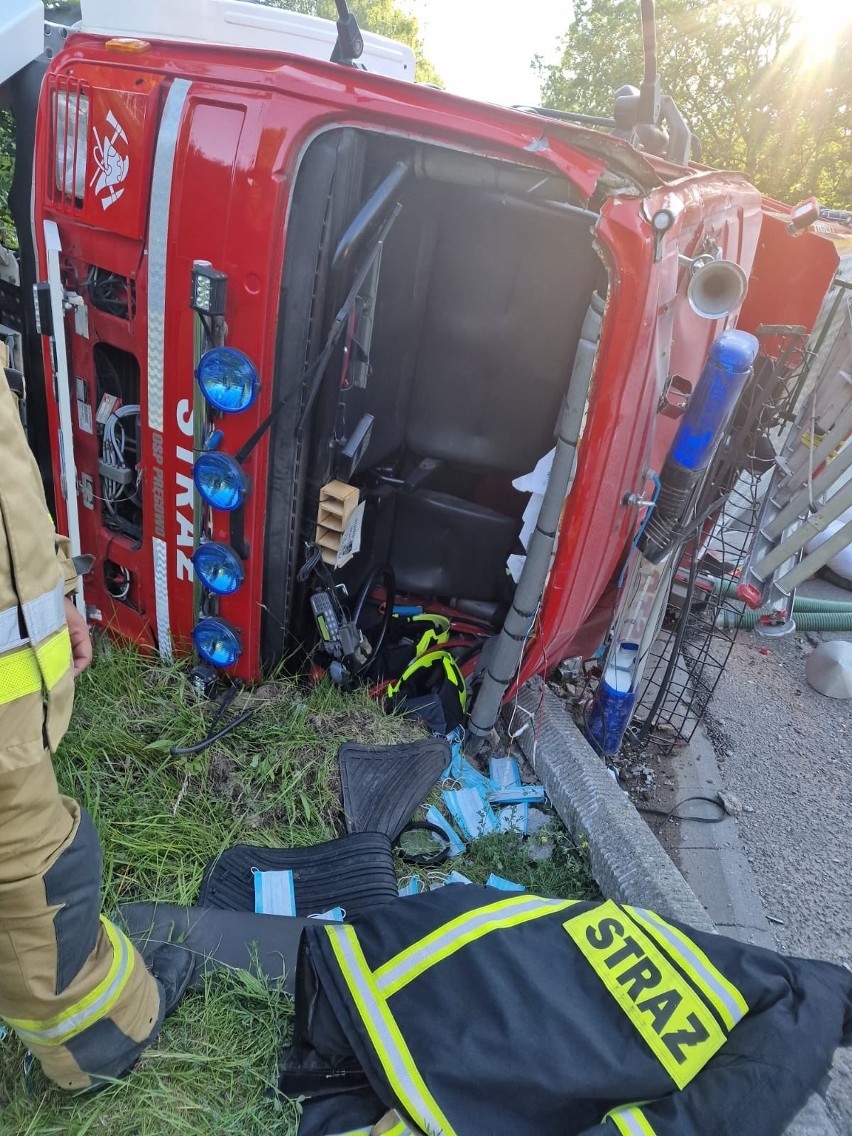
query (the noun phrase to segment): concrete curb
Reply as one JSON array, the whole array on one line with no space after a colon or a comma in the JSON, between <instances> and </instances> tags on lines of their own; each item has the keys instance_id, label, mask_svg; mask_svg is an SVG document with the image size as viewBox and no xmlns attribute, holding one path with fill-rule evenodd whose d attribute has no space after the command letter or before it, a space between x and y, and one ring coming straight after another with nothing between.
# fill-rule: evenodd
<instances>
[{"instance_id":1,"label":"concrete curb","mask_svg":"<svg viewBox=\"0 0 852 1136\"><path fill-rule=\"evenodd\" d=\"M741 848L738 825L732 816L726 816L719 824L677 824L671 837L677 845L673 853L673 858L688 884L694 891L719 932L742 941L771 949L777 948L765 915L753 871ZM682 800L694 795L713 796L725 788L712 745L703 728L699 725L688 746L689 760L678 762L673 772L677 785L677 799Z\"/></svg>"},{"instance_id":2,"label":"concrete curb","mask_svg":"<svg viewBox=\"0 0 852 1136\"><path fill-rule=\"evenodd\" d=\"M588 839L592 871L603 893L617 902L651 908L666 917L686 922L698 929L712 933L716 929L700 902L624 793L608 773L604 765L578 729L558 698L538 680L533 680L521 690L517 705L540 724L521 733L516 740L542 782L552 803L573 836Z\"/></svg>"},{"instance_id":3,"label":"concrete curb","mask_svg":"<svg viewBox=\"0 0 852 1136\"><path fill-rule=\"evenodd\" d=\"M516 736L522 752L535 771L563 822L575 838L587 838L592 872L604 895L619 902L648 908L707 932L718 930L703 906L624 792L616 784L559 699L537 678L520 690L517 705L528 718L530 727ZM839 1136L822 1098L814 1093L783 1136ZM753 914L754 895L744 893L742 898L747 911L745 928L759 934L737 936L753 942L768 928L757 898L760 918Z\"/></svg>"}]
</instances>

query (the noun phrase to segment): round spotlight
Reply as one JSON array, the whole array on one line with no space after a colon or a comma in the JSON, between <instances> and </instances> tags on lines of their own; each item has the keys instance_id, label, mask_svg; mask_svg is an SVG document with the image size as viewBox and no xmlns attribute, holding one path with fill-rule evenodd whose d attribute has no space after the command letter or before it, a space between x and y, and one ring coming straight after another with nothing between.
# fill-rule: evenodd
<instances>
[{"instance_id":1,"label":"round spotlight","mask_svg":"<svg viewBox=\"0 0 852 1136\"><path fill-rule=\"evenodd\" d=\"M200 657L206 662L220 668L232 666L240 656L242 649L238 631L229 622L217 617L208 617L201 620L192 631L192 639Z\"/></svg>"},{"instance_id":2,"label":"round spotlight","mask_svg":"<svg viewBox=\"0 0 852 1136\"><path fill-rule=\"evenodd\" d=\"M232 511L240 507L244 501L248 491L248 480L240 465L229 455L216 452L207 452L200 455L193 468L193 480L200 494L206 503L214 508L226 511Z\"/></svg>"},{"instance_id":3,"label":"round spotlight","mask_svg":"<svg viewBox=\"0 0 852 1136\"><path fill-rule=\"evenodd\" d=\"M256 367L244 353L231 347L216 347L206 352L200 360L196 372L196 379L205 398L216 410L233 413L245 410L253 404L257 396L259 385L259 380Z\"/></svg>"},{"instance_id":4,"label":"round spotlight","mask_svg":"<svg viewBox=\"0 0 852 1136\"><path fill-rule=\"evenodd\" d=\"M208 591L221 596L233 594L244 582L245 574L241 559L230 546L215 542L208 542L200 545L193 555L192 559L196 574L201 583Z\"/></svg>"}]
</instances>

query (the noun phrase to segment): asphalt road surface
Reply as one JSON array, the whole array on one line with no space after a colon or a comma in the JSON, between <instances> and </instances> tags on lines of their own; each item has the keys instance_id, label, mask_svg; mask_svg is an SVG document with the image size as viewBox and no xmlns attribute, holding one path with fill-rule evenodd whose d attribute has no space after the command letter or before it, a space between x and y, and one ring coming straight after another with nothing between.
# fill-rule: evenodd
<instances>
[{"instance_id":1,"label":"asphalt road surface","mask_svg":"<svg viewBox=\"0 0 852 1136\"><path fill-rule=\"evenodd\" d=\"M707 723L726 788L738 796L746 809L739 819L740 841L754 871L760 895L779 950L785 953L825 959L852 968L852 700L829 699L809 687L805 675L805 662L817 639L840 638L852 641L852 635L795 634L782 640L764 640L742 631L710 706ZM852 1133L852 1051L845 1049L837 1060L828 1107L842 1133ZM818 580L807 583L800 593L852 602L852 593Z\"/></svg>"}]
</instances>

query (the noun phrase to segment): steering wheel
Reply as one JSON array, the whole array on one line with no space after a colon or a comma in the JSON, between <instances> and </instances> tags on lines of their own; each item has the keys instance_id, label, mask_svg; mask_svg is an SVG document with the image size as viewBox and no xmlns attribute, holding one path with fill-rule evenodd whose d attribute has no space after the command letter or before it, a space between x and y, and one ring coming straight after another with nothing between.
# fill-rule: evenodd
<instances>
[{"instance_id":1,"label":"steering wheel","mask_svg":"<svg viewBox=\"0 0 852 1136\"><path fill-rule=\"evenodd\" d=\"M352 623L360 629L360 621L371 591L379 581L383 581L386 595L384 611L375 641L371 643L371 654L365 663L355 672L355 676L366 674L378 656L385 641L392 617L396 592L394 571L390 565L386 563L373 568L360 589L352 613Z\"/></svg>"}]
</instances>

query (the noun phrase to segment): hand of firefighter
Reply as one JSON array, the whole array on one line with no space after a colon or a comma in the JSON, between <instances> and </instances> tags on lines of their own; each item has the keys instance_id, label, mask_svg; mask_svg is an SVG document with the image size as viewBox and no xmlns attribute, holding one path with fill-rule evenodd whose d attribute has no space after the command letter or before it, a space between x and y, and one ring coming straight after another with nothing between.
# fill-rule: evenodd
<instances>
[{"instance_id":1,"label":"hand of firefighter","mask_svg":"<svg viewBox=\"0 0 852 1136\"><path fill-rule=\"evenodd\" d=\"M70 598L65 597L65 614L72 647L73 669L74 679L83 672L92 661L93 651L87 623Z\"/></svg>"}]
</instances>

